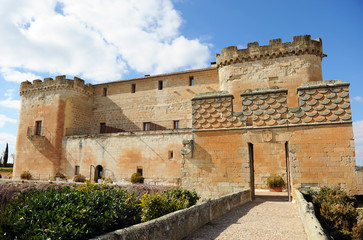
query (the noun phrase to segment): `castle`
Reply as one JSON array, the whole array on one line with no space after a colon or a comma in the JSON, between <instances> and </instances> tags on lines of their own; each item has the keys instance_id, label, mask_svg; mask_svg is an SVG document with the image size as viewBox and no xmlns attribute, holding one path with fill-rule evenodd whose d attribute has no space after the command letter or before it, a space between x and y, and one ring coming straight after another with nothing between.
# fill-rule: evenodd
<instances>
[{"instance_id":1,"label":"castle","mask_svg":"<svg viewBox=\"0 0 363 240\"><path fill-rule=\"evenodd\" d=\"M248 188L266 188L266 179L272 174L279 174L286 180L289 194L296 188L324 185L338 185L354 195L363 195L363 170L355 166L354 145L348 83L337 80L322 81L321 62L324 56L321 39L311 40L310 35L294 36L292 42L281 43L281 39L271 39L269 45L261 46L256 42L248 44L246 49L239 49L235 46L223 48L209 68L171 73L92 85L76 77L71 81L64 76L22 83L20 88L21 102L13 177L18 179L23 171L30 171L34 179L51 179L57 171L72 179L78 173L96 181L103 176L117 182L127 182L135 171L141 173L148 184L173 184L196 190L204 197L214 197Z\"/></svg>"}]
</instances>

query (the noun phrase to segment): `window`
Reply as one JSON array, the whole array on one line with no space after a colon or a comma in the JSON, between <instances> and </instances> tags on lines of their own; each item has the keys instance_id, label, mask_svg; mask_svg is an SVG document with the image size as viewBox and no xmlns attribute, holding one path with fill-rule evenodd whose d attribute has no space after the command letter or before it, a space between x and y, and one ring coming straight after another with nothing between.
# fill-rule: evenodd
<instances>
[{"instance_id":1,"label":"window","mask_svg":"<svg viewBox=\"0 0 363 240\"><path fill-rule=\"evenodd\" d=\"M143 130L146 131L150 131L151 129L151 123L149 122L144 122L143 125Z\"/></svg>"},{"instance_id":2,"label":"window","mask_svg":"<svg viewBox=\"0 0 363 240\"><path fill-rule=\"evenodd\" d=\"M173 151L169 151L168 153L168 157L169 159L173 159L174 155L173 156Z\"/></svg>"},{"instance_id":3,"label":"window","mask_svg":"<svg viewBox=\"0 0 363 240\"><path fill-rule=\"evenodd\" d=\"M143 175L143 171L142 166L138 166L137 169L137 173L138 173L142 176Z\"/></svg>"},{"instance_id":4,"label":"window","mask_svg":"<svg viewBox=\"0 0 363 240\"><path fill-rule=\"evenodd\" d=\"M35 134L36 135L41 136L42 132L42 121L36 121Z\"/></svg>"},{"instance_id":5,"label":"window","mask_svg":"<svg viewBox=\"0 0 363 240\"><path fill-rule=\"evenodd\" d=\"M174 130L175 129L179 129L179 120L174 120L173 125Z\"/></svg>"},{"instance_id":6,"label":"window","mask_svg":"<svg viewBox=\"0 0 363 240\"><path fill-rule=\"evenodd\" d=\"M80 166L76 165L75 168L75 175L81 174L80 173Z\"/></svg>"},{"instance_id":7,"label":"window","mask_svg":"<svg viewBox=\"0 0 363 240\"><path fill-rule=\"evenodd\" d=\"M193 86L194 84L194 78L195 77L191 76L189 78L189 86Z\"/></svg>"},{"instance_id":8,"label":"window","mask_svg":"<svg viewBox=\"0 0 363 240\"><path fill-rule=\"evenodd\" d=\"M158 90L162 90L163 88L163 81L159 81L158 84Z\"/></svg>"},{"instance_id":9,"label":"window","mask_svg":"<svg viewBox=\"0 0 363 240\"><path fill-rule=\"evenodd\" d=\"M103 88L103 96L107 96L107 88Z\"/></svg>"},{"instance_id":10,"label":"window","mask_svg":"<svg viewBox=\"0 0 363 240\"><path fill-rule=\"evenodd\" d=\"M131 87L131 93L135 93L136 91L136 84L132 84Z\"/></svg>"},{"instance_id":11,"label":"window","mask_svg":"<svg viewBox=\"0 0 363 240\"><path fill-rule=\"evenodd\" d=\"M102 122L100 124L100 133L105 133L106 131L106 123Z\"/></svg>"}]
</instances>

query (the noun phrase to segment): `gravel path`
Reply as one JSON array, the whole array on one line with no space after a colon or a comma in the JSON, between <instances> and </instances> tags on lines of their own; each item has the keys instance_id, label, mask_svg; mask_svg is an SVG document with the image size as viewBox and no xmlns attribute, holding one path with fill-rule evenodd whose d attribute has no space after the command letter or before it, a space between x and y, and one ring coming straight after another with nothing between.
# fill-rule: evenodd
<instances>
[{"instance_id":1,"label":"gravel path","mask_svg":"<svg viewBox=\"0 0 363 240\"><path fill-rule=\"evenodd\" d=\"M269 193L264 192L260 193L256 193L256 198L255 200L237 208L220 217L211 223L206 225L198 230L190 236L183 240L210 240L214 239L225 240L238 240L242 239L273 240L306 240L307 237L304 231L303 225L300 219L296 204L288 202L284 192L278 196L273 196Z\"/></svg>"}]
</instances>

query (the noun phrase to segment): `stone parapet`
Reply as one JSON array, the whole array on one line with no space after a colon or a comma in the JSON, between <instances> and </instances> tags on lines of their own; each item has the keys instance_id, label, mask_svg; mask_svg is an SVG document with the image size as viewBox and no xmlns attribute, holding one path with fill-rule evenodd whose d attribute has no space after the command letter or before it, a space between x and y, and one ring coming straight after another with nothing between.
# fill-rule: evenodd
<instances>
[{"instance_id":1,"label":"stone parapet","mask_svg":"<svg viewBox=\"0 0 363 240\"><path fill-rule=\"evenodd\" d=\"M267 88L249 89L241 94L242 104L242 115L240 119L241 121L246 122L246 126L267 126L286 125L287 123L286 114L287 116L287 102L286 98L288 90L287 89L283 89L276 87L271 88Z\"/></svg>"},{"instance_id":2,"label":"stone parapet","mask_svg":"<svg viewBox=\"0 0 363 240\"><path fill-rule=\"evenodd\" d=\"M220 67L237 63L249 62L259 60L276 58L294 55L298 55L309 54L318 56L322 58L327 55L323 55L322 44L322 40L319 38L315 40L311 40L311 35L303 35L299 36L294 36L292 42L281 43L281 39L274 39L270 40L269 45L259 46L259 42L248 43L246 49L237 49L237 46L232 46L221 49L221 54L216 54L216 63L218 67Z\"/></svg>"},{"instance_id":3,"label":"stone parapet","mask_svg":"<svg viewBox=\"0 0 363 240\"><path fill-rule=\"evenodd\" d=\"M193 129L208 129L225 128L229 128L242 127L243 125L238 116L233 115L233 96L227 92L217 92L213 93L199 94L192 99Z\"/></svg>"},{"instance_id":4,"label":"stone parapet","mask_svg":"<svg viewBox=\"0 0 363 240\"><path fill-rule=\"evenodd\" d=\"M193 130L200 130L225 129L237 128L262 127L297 126L312 124L318 124L351 123L351 113L349 95L349 84L338 80L330 80L305 83L298 88L299 103L299 107L287 107L287 96L288 90L277 87L252 89L248 89L241 94L242 104L242 112L233 112L233 96L225 92L197 96L192 99L193 113Z\"/></svg>"},{"instance_id":5,"label":"stone parapet","mask_svg":"<svg viewBox=\"0 0 363 240\"><path fill-rule=\"evenodd\" d=\"M77 77L74 77L74 80L66 79L65 75L56 76L56 78L54 81L53 78L44 78L44 81L43 81L39 79L33 80L33 83L26 81L22 82L20 88L20 96L21 96L32 93L42 91L56 90L63 89L74 89L74 90L87 95L92 95L94 92L94 87L90 84L85 84L85 81Z\"/></svg>"}]
</instances>

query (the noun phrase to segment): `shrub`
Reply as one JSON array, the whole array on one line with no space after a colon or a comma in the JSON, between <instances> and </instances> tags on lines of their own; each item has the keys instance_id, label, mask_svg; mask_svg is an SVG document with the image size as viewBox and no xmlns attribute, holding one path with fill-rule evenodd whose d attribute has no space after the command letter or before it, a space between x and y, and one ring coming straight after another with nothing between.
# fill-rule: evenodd
<instances>
[{"instance_id":1,"label":"shrub","mask_svg":"<svg viewBox=\"0 0 363 240\"><path fill-rule=\"evenodd\" d=\"M172 212L182 209L187 208L195 204L199 198L196 193L197 192L192 192L180 188L172 190L168 190L162 193L156 193L152 195L145 193L141 199L141 220L144 222L151 220Z\"/></svg>"},{"instance_id":2,"label":"shrub","mask_svg":"<svg viewBox=\"0 0 363 240\"><path fill-rule=\"evenodd\" d=\"M121 188L104 191L96 187L91 191L71 189L70 187L65 187L57 190L53 188L45 191L34 190L30 192L21 194L5 208L2 209L0 217L0 236L5 237L2 239L86 239L104 233L132 225L140 222L140 207L139 202L134 195Z\"/></svg>"},{"instance_id":3,"label":"shrub","mask_svg":"<svg viewBox=\"0 0 363 240\"><path fill-rule=\"evenodd\" d=\"M23 179L30 180L32 177L31 173L28 171L23 171L20 176L22 180Z\"/></svg>"},{"instance_id":4,"label":"shrub","mask_svg":"<svg viewBox=\"0 0 363 240\"><path fill-rule=\"evenodd\" d=\"M65 175L60 172L58 172L56 173L54 178L56 179L57 178L65 179L67 177Z\"/></svg>"},{"instance_id":5,"label":"shrub","mask_svg":"<svg viewBox=\"0 0 363 240\"><path fill-rule=\"evenodd\" d=\"M144 177L139 173L136 173L132 174L131 178L131 182L134 183L144 183Z\"/></svg>"},{"instance_id":6,"label":"shrub","mask_svg":"<svg viewBox=\"0 0 363 240\"><path fill-rule=\"evenodd\" d=\"M270 176L269 176L267 180L267 186L270 187L283 187L285 186L285 182L281 176L275 174Z\"/></svg>"},{"instance_id":7,"label":"shrub","mask_svg":"<svg viewBox=\"0 0 363 240\"><path fill-rule=\"evenodd\" d=\"M86 180L85 176L84 176L80 174L79 174L75 176L73 180L75 182L85 182Z\"/></svg>"},{"instance_id":8,"label":"shrub","mask_svg":"<svg viewBox=\"0 0 363 240\"><path fill-rule=\"evenodd\" d=\"M319 192L313 191L309 191L308 193L311 197L318 218L322 225L330 234L334 239L353 239L354 235L359 236L363 231L363 226L357 226L357 219L358 213L355 207L356 205L356 200L354 197L348 196L346 192L345 192L339 188L334 188L322 187Z\"/></svg>"}]
</instances>

